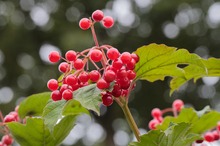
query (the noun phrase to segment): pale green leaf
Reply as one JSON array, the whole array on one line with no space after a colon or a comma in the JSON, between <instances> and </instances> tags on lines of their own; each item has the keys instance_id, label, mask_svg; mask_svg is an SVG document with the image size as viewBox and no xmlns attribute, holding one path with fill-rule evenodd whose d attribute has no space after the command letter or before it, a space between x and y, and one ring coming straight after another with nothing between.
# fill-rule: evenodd
<instances>
[{"instance_id":1,"label":"pale green leaf","mask_svg":"<svg viewBox=\"0 0 220 146\"><path fill-rule=\"evenodd\" d=\"M153 82L157 80L164 80L164 78L168 76L173 77L182 77L184 74L184 70L181 68L177 66L179 65L185 64L188 65L193 65L198 67L205 71L204 65L201 60L201 59L198 55L189 53L186 49L181 49L177 50L177 49L173 47L169 47L165 45L149 44L151 45L141 47L135 52L139 57L140 59L135 68L136 74L136 80L140 79L143 80L147 80Z\"/></svg>"}]
</instances>

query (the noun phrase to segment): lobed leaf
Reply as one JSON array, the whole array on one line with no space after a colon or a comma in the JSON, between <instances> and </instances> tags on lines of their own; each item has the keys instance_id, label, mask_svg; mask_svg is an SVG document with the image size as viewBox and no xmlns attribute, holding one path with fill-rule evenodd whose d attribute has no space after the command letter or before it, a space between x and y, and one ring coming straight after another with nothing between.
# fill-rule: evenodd
<instances>
[{"instance_id":1,"label":"lobed leaf","mask_svg":"<svg viewBox=\"0 0 220 146\"><path fill-rule=\"evenodd\" d=\"M209 111L211 110L207 107L204 108L204 109L198 112L197 112L192 108L185 108L181 110L180 114L176 117L171 117L169 116L165 118L162 124L157 126L157 129L163 130L163 131L167 129L171 123L177 124L183 122L191 124L191 132L198 134L201 134L205 132L210 129L214 128L219 120L220 120L220 113L215 111Z\"/></svg>"},{"instance_id":2,"label":"lobed leaf","mask_svg":"<svg viewBox=\"0 0 220 146\"><path fill-rule=\"evenodd\" d=\"M202 77L215 76L220 76L220 68L219 63L220 65L220 59L213 58L209 58L208 60L203 59L202 62L205 66L206 68L206 72L205 72L200 68L197 66L191 65L184 68L183 67L184 73L184 75L183 76L179 76L172 79L170 83L171 91L171 93L177 89L182 85L188 81L189 80L194 78L194 81Z\"/></svg>"},{"instance_id":3,"label":"lobed leaf","mask_svg":"<svg viewBox=\"0 0 220 146\"><path fill-rule=\"evenodd\" d=\"M144 135L141 136L141 141L139 142L133 142L128 145L131 146L191 146L192 143L196 140L201 138L199 135L191 132L191 124L187 123L181 123L170 126L166 131L158 130L152 130L148 133Z\"/></svg>"},{"instance_id":4,"label":"lobed leaf","mask_svg":"<svg viewBox=\"0 0 220 146\"><path fill-rule=\"evenodd\" d=\"M42 93L34 94L30 96L29 96L24 100L20 103L18 113L20 118L24 118L26 116L41 116L43 112L43 110L47 103L50 98L50 92L46 92Z\"/></svg>"},{"instance_id":5,"label":"lobed leaf","mask_svg":"<svg viewBox=\"0 0 220 146\"><path fill-rule=\"evenodd\" d=\"M157 80L164 80L165 77L168 76L174 77L183 76L184 72L184 70L176 65L180 65L184 64L189 65L193 65L198 67L205 71L205 69L204 65L201 60L201 59L198 55L189 53L186 49L181 49L177 50L177 49L173 47L169 47L165 45L150 44L150 45L139 48L135 53L139 56L140 60L139 61L136 65L135 67L136 75L136 79L147 80L151 82L153 82Z\"/></svg>"}]
</instances>

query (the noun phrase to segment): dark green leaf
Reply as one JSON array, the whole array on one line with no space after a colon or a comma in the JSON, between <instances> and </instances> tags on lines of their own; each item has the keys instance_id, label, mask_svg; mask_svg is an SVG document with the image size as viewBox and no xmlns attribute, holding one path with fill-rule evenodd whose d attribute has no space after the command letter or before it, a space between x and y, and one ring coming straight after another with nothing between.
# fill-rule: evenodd
<instances>
[{"instance_id":1,"label":"dark green leaf","mask_svg":"<svg viewBox=\"0 0 220 146\"><path fill-rule=\"evenodd\" d=\"M100 114L100 108L99 106L101 102L101 90L99 90L96 86L96 84L90 84L90 85L83 87L75 91L74 92L73 98L81 103L82 106L90 110L91 110L95 111L99 116Z\"/></svg>"},{"instance_id":2,"label":"dark green leaf","mask_svg":"<svg viewBox=\"0 0 220 146\"><path fill-rule=\"evenodd\" d=\"M50 98L50 92L43 92L45 93L34 94L28 97L23 101L20 104L18 113L20 118L24 118L26 116L41 116L43 112L43 110L47 103Z\"/></svg>"}]
</instances>

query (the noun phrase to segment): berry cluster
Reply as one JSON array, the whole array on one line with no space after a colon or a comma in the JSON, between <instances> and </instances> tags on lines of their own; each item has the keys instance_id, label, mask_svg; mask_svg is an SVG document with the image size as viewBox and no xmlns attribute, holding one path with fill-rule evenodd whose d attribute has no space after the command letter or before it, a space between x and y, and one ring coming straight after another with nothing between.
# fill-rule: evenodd
<instances>
[{"instance_id":1,"label":"berry cluster","mask_svg":"<svg viewBox=\"0 0 220 146\"><path fill-rule=\"evenodd\" d=\"M2 114L0 112L0 115L2 122L0 122L0 126L3 126L3 131L1 131L4 135L1 140L0 142L0 146L9 146L13 143L13 139L11 135L9 133L8 129L5 125L5 123L12 122L16 122L20 121L18 114L18 106L14 109L16 110L11 112L3 118Z\"/></svg>"},{"instance_id":2,"label":"berry cluster","mask_svg":"<svg viewBox=\"0 0 220 146\"><path fill-rule=\"evenodd\" d=\"M110 16L104 16L104 14L101 10L97 10L93 12L92 15L92 19L84 18L81 19L79 23L79 25L82 30L86 30L90 28L93 24L94 25L95 22L101 22L104 27L106 28L110 28L114 25L114 21L112 17Z\"/></svg>"},{"instance_id":3,"label":"berry cluster","mask_svg":"<svg viewBox=\"0 0 220 146\"><path fill-rule=\"evenodd\" d=\"M97 87L98 88L103 91L101 95L104 106L110 106L113 102L114 98L126 97L133 88L134 86L133 80L135 79L136 75L134 71L135 65L139 60L139 58L136 54L127 52L120 53L117 49L109 45L105 45L99 46L95 33L94 28L94 23L101 21L106 28L110 28L114 22L112 18L108 16L104 17L103 11L97 10L92 14L93 23L90 19L85 18L81 19L79 24L81 29L85 30L91 27L94 39L96 46L85 50L81 52L75 52L74 50L70 50L66 52L65 57L61 57L61 55L56 51L51 52L49 55L49 62L55 63L62 59L65 60L60 63L58 69L63 74L59 80L54 79L50 79L47 84L47 86L52 92L51 97L55 102L62 99L69 100L73 98L73 91L90 84L96 83ZM96 69L91 70L90 64L92 64Z\"/></svg>"},{"instance_id":4,"label":"berry cluster","mask_svg":"<svg viewBox=\"0 0 220 146\"><path fill-rule=\"evenodd\" d=\"M177 99L177 100L174 101L172 105L172 108L165 109L161 111L159 108L154 108L151 112L151 114L153 118L149 123L148 125L149 129L153 130L156 129L156 126L163 122L163 117L162 117L164 113L169 112L173 112L173 113L175 117L178 111L179 113L184 106L184 104L182 100Z\"/></svg>"}]
</instances>

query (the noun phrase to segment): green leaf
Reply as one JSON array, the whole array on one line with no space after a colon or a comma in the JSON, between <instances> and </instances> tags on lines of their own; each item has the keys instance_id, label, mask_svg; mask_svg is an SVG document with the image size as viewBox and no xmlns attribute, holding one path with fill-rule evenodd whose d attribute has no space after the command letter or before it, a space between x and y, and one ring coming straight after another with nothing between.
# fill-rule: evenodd
<instances>
[{"instance_id":1,"label":"green leaf","mask_svg":"<svg viewBox=\"0 0 220 146\"><path fill-rule=\"evenodd\" d=\"M64 117L63 117L58 124L55 125L53 133L50 133L48 128L44 125L44 122L42 118L28 118L26 123L25 125L17 122L11 122L7 124L9 128L11 133L18 143L22 146L54 146L58 145L62 142L72 129L74 127L76 118L76 115L69 115Z\"/></svg>"},{"instance_id":2,"label":"green leaf","mask_svg":"<svg viewBox=\"0 0 220 146\"><path fill-rule=\"evenodd\" d=\"M28 118L26 122L26 125L16 122L11 122L7 124L11 133L17 142L22 146L55 146L59 144L55 142L55 141L47 128L46 129L42 118Z\"/></svg>"},{"instance_id":3,"label":"green leaf","mask_svg":"<svg viewBox=\"0 0 220 146\"><path fill-rule=\"evenodd\" d=\"M153 82L157 80L164 80L165 76L176 77L182 77L184 73L183 69L177 66L178 65L186 64L187 65L193 65L198 67L202 70L206 71L204 65L201 60L201 59L198 55L189 53L186 49L181 49L177 50L177 49L173 47L169 47L165 45L150 44L150 45L139 48L135 53L139 56L140 60L139 61L136 65L135 67L136 75L136 80L140 79L143 80L147 80L151 82Z\"/></svg>"},{"instance_id":4,"label":"green leaf","mask_svg":"<svg viewBox=\"0 0 220 146\"><path fill-rule=\"evenodd\" d=\"M186 122L184 123L189 123L192 125L191 132L198 134L201 134L210 129L214 128L219 120L220 120L220 113L215 111L209 111L211 110L207 108L209 107L205 107L202 111L197 112L192 108L185 108L181 110L180 114L176 117L169 117L169 116L165 118L162 124L157 126L157 129L163 130L163 131L167 129L169 127L170 123L178 124L179 123Z\"/></svg>"},{"instance_id":5,"label":"green leaf","mask_svg":"<svg viewBox=\"0 0 220 146\"><path fill-rule=\"evenodd\" d=\"M63 107L63 113L61 114L66 115L73 115L86 114L90 115L89 111L81 105L79 101L73 100L69 100L65 105L64 109Z\"/></svg>"},{"instance_id":6,"label":"green leaf","mask_svg":"<svg viewBox=\"0 0 220 146\"><path fill-rule=\"evenodd\" d=\"M206 68L206 71L199 67L194 65L190 65L184 68L183 67L184 72L183 76L179 76L172 79L170 83L171 91L171 93L177 89L182 85L188 81L189 80L194 78L194 81L202 77L215 76L220 76L220 68L219 63L220 65L220 59L213 58L209 58L208 60L203 59L202 62Z\"/></svg>"},{"instance_id":7,"label":"green leaf","mask_svg":"<svg viewBox=\"0 0 220 146\"><path fill-rule=\"evenodd\" d=\"M28 97L20 103L18 113L20 118L24 118L26 116L41 116L43 112L43 110L47 103L50 98L50 92L43 92L45 93L34 94Z\"/></svg>"},{"instance_id":8,"label":"green leaf","mask_svg":"<svg viewBox=\"0 0 220 146\"><path fill-rule=\"evenodd\" d=\"M50 100L46 106L45 105L44 111L42 117L43 115L44 122L45 124L48 128L50 132L52 132L54 127L56 124L58 120L62 118L62 111L66 102L65 100L62 100L54 102L55 101Z\"/></svg>"},{"instance_id":9,"label":"green leaf","mask_svg":"<svg viewBox=\"0 0 220 146\"><path fill-rule=\"evenodd\" d=\"M165 131L157 130L153 130L146 134L141 136L141 141L139 142L134 142L129 144L129 146L191 146L192 143L196 140L202 138L197 134L195 134L191 132L191 125L186 123L180 123L170 127Z\"/></svg>"},{"instance_id":10,"label":"green leaf","mask_svg":"<svg viewBox=\"0 0 220 146\"><path fill-rule=\"evenodd\" d=\"M90 85L83 87L73 92L74 95L73 96L74 99L80 102L82 106L90 110L91 110L95 111L99 116L100 114L100 108L99 106L101 102L101 90L99 90L96 86L96 84L90 84Z\"/></svg>"},{"instance_id":11,"label":"green leaf","mask_svg":"<svg viewBox=\"0 0 220 146\"><path fill-rule=\"evenodd\" d=\"M69 115L64 117L63 117L59 123L54 127L53 135L55 140L56 140L56 143L61 143L66 137L73 128L75 125L76 115Z\"/></svg>"}]
</instances>

